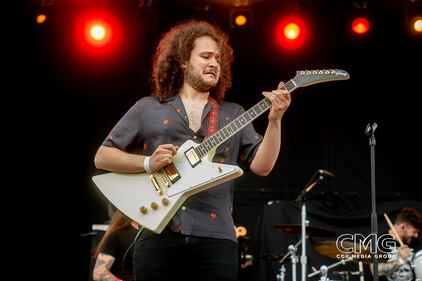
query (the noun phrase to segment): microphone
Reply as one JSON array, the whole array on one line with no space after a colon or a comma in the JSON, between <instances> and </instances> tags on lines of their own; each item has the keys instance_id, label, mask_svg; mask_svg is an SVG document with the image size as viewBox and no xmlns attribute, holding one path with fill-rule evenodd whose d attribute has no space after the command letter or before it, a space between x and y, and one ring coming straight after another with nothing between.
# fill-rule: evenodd
<instances>
[{"instance_id":1,"label":"microphone","mask_svg":"<svg viewBox=\"0 0 422 281\"><path fill-rule=\"evenodd\" d=\"M371 126L370 122L366 127L365 130L365 134L368 136L373 135L378 126L376 122L374 122Z\"/></svg>"},{"instance_id":2,"label":"microphone","mask_svg":"<svg viewBox=\"0 0 422 281\"><path fill-rule=\"evenodd\" d=\"M325 176L331 178L335 178L334 174L332 172L325 170L320 170L322 169L318 170L318 174L321 176Z\"/></svg>"},{"instance_id":3,"label":"microphone","mask_svg":"<svg viewBox=\"0 0 422 281\"><path fill-rule=\"evenodd\" d=\"M299 201L316 185L326 177L329 178L334 178L334 174L326 170L318 169L313 175L311 179L307 184L306 187L299 195L296 199L295 201Z\"/></svg>"}]
</instances>

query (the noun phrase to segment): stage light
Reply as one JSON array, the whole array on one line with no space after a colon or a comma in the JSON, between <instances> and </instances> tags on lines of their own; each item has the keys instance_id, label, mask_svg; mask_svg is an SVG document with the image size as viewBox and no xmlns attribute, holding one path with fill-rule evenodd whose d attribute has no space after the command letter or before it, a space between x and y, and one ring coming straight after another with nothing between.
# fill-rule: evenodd
<instances>
[{"instance_id":1,"label":"stage light","mask_svg":"<svg viewBox=\"0 0 422 281\"><path fill-rule=\"evenodd\" d=\"M352 10L348 17L348 30L351 35L353 39L367 39L373 28L373 22L371 13L369 9L369 3L365 0L356 0L352 2Z\"/></svg>"},{"instance_id":2,"label":"stage light","mask_svg":"<svg viewBox=\"0 0 422 281\"><path fill-rule=\"evenodd\" d=\"M422 1L418 0L420 1L408 1L408 3L406 3L405 12L405 16L407 32L412 36L415 36L419 38L422 36Z\"/></svg>"},{"instance_id":3,"label":"stage light","mask_svg":"<svg viewBox=\"0 0 422 281\"><path fill-rule=\"evenodd\" d=\"M413 23L413 28L415 32L422 32L422 18L418 19L415 19Z\"/></svg>"},{"instance_id":4,"label":"stage light","mask_svg":"<svg viewBox=\"0 0 422 281\"><path fill-rule=\"evenodd\" d=\"M237 15L234 20L234 23L238 26L242 26L246 24L247 22L248 21L246 16L244 15Z\"/></svg>"},{"instance_id":5,"label":"stage light","mask_svg":"<svg viewBox=\"0 0 422 281\"><path fill-rule=\"evenodd\" d=\"M121 48L122 32L119 21L113 13L105 9L95 8L80 12L79 12L75 18L75 23L74 30L78 46L81 54L87 55L92 58L104 58L104 56L113 55Z\"/></svg>"},{"instance_id":6,"label":"stage light","mask_svg":"<svg viewBox=\"0 0 422 281\"><path fill-rule=\"evenodd\" d=\"M351 28L354 33L358 35L362 35L367 33L370 29L370 20L367 18L362 16L360 17L353 18L351 24Z\"/></svg>"},{"instance_id":7,"label":"stage light","mask_svg":"<svg viewBox=\"0 0 422 281\"><path fill-rule=\"evenodd\" d=\"M233 8L230 12L230 27L233 29L251 29L253 26L253 13L251 9L247 8Z\"/></svg>"},{"instance_id":8,"label":"stage light","mask_svg":"<svg viewBox=\"0 0 422 281\"><path fill-rule=\"evenodd\" d=\"M100 42L104 40L107 36L107 32L108 33L105 27L101 24L94 24L90 29L90 37L95 41Z\"/></svg>"},{"instance_id":9,"label":"stage light","mask_svg":"<svg viewBox=\"0 0 422 281\"><path fill-rule=\"evenodd\" d=\"M306 21L304 16L297 14L286 16L279 19L276 24L275 33L275 40L277 45L282 49L291 51L296 50L302 48L309 39L309 34L307 21Z\"/></svg>"},{"instance_id":10,"label":"stage light","mask_svg":"<svg viewBox=\"0 0 422 281\"><path fill-rule=\"evenodd\" d=\"M43 13L39 13L41 14L37 14L36 17L36 22L37 24L41 24L45 23L47 19L47 15Z\"/></svg>"},{"instance_id":11,"label":"stage light","mask_svg":"<svg viewBox=\"0 0 422 281\"><path fill-rule=\"evenodd\" d=\"M46 22L50 20L51 17L55 7L55 0L36 0L38 1L34 1L33 6L34 4L34 19L36 24L41 25L45 24Z\"/></svg>"},{"instance_id":12,"label":"stage light","mask_svg":"<svg viewBox=\"0 0 422 281\"><path fill-rule=\"evenodd\" d=\"M91 46L99 48L105 47L111 40L113 36L113 31L109 23L102 19L98 18L87 22L84 30L86 42Z\"/></svg>"},{"instance_id":13,"label":"stage light","mask_svg":"<svg viewBox=\"0 0 422 281\"><path fill-rule=\"evenodd\" d=\"M297 23L293 22L292 23L288 23L284 28L283 30L284 36L285 37L289 40L293 40L297 39L300 35L301 33L301 29L299 25Z\"/></svg>"}]
</instances>

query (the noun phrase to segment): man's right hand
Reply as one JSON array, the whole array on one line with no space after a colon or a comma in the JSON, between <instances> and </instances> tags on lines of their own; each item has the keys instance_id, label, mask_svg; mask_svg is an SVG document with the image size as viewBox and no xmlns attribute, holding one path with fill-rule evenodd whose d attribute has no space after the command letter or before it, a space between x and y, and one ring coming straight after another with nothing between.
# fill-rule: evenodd
<instances>
[{"instance_id":1,"label":"man's right hand","mask_svg":"<svg viewBox=\"0 0 422 281\"><path fill-rule=\"evenodd\" d=\"M408 246L404 245L399 248L399 254L402 259L406 261L410 261L412 257L412 253Z\"/></svg>"},{"instance_id":2,"label":"man's right hand","mask_svg":"<svg viewBox=\"0 0 422 281\"><path fill-rule=\"evenodd\" d=\"M177 151L179 147L176 146L172 144L162 144L164 145L159 145L157 148L150 157L150 168L152 172L156 172L162 169L166 166L172 163L172 159L174 155L176 155Z\"/></svg>"}]
</instances>

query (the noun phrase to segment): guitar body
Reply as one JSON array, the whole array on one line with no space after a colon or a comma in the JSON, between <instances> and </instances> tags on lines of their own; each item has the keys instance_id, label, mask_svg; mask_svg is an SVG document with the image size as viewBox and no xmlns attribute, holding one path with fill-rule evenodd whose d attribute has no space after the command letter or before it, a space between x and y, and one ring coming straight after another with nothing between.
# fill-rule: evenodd
<instances>
[{"instance_id":1,"label":"guitar body","mask_svg":"<svg viewBox=\"0 0 422 281\"><path fill-rule=\"evenodd\" d=\"M137 222L144 227L156 233L161 233L173 216L182 205L188 197L192 195L233 179L243 174L242 168L232 165L221 164L210 162L206 156L192 166L192 160L188 157L190 151L199 144L189 140L180 147L177 153L173 158L173 162L169 168L152 174L144 173L137 173L133 174L123 173L107 173L94 176L93 181L104 196L119 210L133 220Z\"/></svg>"}]
</instances>

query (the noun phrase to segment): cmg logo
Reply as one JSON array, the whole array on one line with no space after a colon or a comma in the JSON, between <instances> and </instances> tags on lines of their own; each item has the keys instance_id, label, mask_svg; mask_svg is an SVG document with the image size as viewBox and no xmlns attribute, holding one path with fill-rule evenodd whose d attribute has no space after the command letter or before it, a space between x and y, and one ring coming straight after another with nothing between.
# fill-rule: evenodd
<instances>
[{"instance_id":1,"label":"cmg logo","mask_svg":"<svg viewBox=\"0 0 422 281\"><path fill-rule=\"evenodd\" d=\"M352 257L358 259L369 259L378 258L387 259L391 257L392 250L396 247L396 243L392 236L388 234L384 234L378 237L376 234L370 234L366 236L359 234L342 234L337 238L336 242L336 246L339 253L336 258L342 259Z\"/></svg>"}]
</instances>

